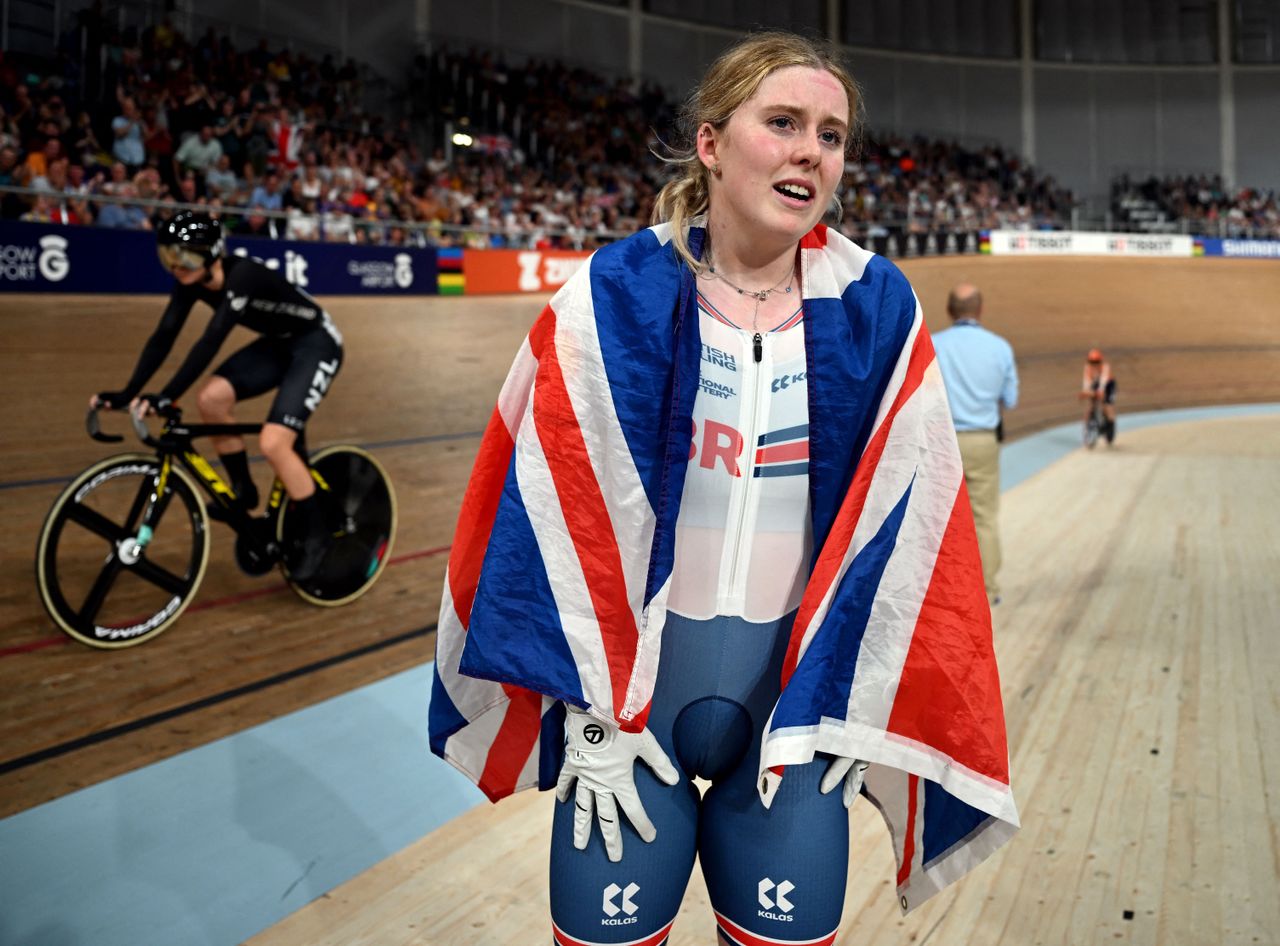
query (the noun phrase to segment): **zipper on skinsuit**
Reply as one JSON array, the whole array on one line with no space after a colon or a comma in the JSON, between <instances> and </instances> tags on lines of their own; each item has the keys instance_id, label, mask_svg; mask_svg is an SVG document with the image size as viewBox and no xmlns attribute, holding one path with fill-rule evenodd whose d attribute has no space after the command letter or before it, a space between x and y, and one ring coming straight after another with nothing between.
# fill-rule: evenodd
<instances>
[{"instance_id":1,"label":"zipper on skinsuit","mask_svg":"<svg viewBox=\"0 0 1280 946\"><path fill-rule=\"evenodd\" d=\"M743 481L736 509L731 509L728 521L727 547L732 550L724 598L737 602L740 597L738 590L738 574L743 558L747 515L753 501L757 484L754 475L763 381L768 374L764 360L764 336L757 331L751 338L752 360L747 365L743 380L743 395L749 400L742 432L743 456L741 466Z\"/></svg>"}]
</instances>

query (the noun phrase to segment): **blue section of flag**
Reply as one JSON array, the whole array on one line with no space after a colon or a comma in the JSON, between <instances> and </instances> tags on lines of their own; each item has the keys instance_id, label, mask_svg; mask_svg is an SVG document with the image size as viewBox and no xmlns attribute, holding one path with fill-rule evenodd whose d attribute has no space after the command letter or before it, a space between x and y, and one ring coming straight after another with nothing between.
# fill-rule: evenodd
<instances>
[{"instance_id":1,"label":"blue section of flag","mask_svg":"<svg viewBox=\"0 0 1280 946\"><path fill-rule=\"evenodd\" d=\"M540 555L530 553L538 547L516 476L516 456L513 452L502 500L495 518L471 614L472 618L460 664L460 672L475 677L529 687L535 680L542 691L581 706L584 702L575 660L565 638L559 611ZM524 628L523 635L511 635L510 627Z\"/></svg>"},{"instance_id":2,"label":"blue section of flag","mask_svg":"<svg viewBox=\"0 0 1280 946\"><path fill-rule=\"evenodd\" d=\"M948 854L959 844L992 819L989 815L961 801L948 793L932 781L924 780L924 809L925 815L922 832L923 866L928 869L935 860Z\"/></svg>"},{"instance_id":3,"label":"blue section of flag","mask_svg":"<svg viewBox=\"0 0 1280 946\"><path fill-rule=\"evenodd\" d=\"M884 569L894 548L911 493L909 486L875 535L854 559L839 586L827 617L813 639L779 699L770 727L775 730L818 725L823 718L843 719L848 711L849 696L863 637Z\"/></svg>"}]
</instances>

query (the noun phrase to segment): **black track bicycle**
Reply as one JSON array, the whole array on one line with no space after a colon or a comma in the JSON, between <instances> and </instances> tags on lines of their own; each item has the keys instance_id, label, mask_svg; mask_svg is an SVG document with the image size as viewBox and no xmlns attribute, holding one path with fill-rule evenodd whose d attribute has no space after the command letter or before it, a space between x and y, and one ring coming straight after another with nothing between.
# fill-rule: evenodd
<instances>
[{"instance_id":1,"label":"black track bicycle","mask_svg":"<svg viewBox=\"0 0 1280 946\"><path fill-rule=\"evenodd\" d=\"M1114 439L1114 424L1106 418L1102 397L1094 396L1090 413L1084 422L1083 437L1084 446L1088 449L1094 449L1100 437L1105 437L1109 445Z\"/></svg>"},{"instance_id":2,"label":"black track bicycle","mask_svg":"<svg viewBox=\"0 0 1280 946\"><path fill-rule=\"evenodd\" d=\"M236 535L236 561L247 574L263 575L279 565L288 584L302 599L319 606L337 606L356 600L375 583L388 562L398 519L394 491L385 470L368 452L351 445L328 446L307 458L333 532L318 569L304 582L292 577L284 551L306 534L278 479L272 485L264 514L253 516L236 503L233 491L192 444L197 437L256 434L262 424L183 424L180 410L171 406L159 412L164 427L154 437L143 421L130 414L137 435L154 453L128 452L98 461L73 478L54 503L41 529L36 554L36 580L44 606L57 625L74 639L98 648L118 648L145 643L174 624L196 595L209 559L209 514L201 491ZM100 442L120 442L125 438L101 432L96 408L85 419L89 435Z\"/></svg>"}]
</instances>

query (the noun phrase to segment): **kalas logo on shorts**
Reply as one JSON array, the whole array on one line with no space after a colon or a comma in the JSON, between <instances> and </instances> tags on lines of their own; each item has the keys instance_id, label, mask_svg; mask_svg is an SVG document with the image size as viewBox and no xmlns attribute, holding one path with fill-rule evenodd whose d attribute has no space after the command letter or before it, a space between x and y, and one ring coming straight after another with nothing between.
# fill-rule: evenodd
<instances>
[{"instance_id":1,"label":"kalas logo on shorts","mask_svg":"<svg viewBox=\"0 0 1280 946\"><path fill-rule=\"evenodd\" d=\"M39 238L38 249L34 246L13 244L0 246L0 281L13 282L28 282L36 280L37 274L50 282L60 282L70 273L70 260L67 252L68 242L64 237L50 234Z\"/></svg>"}]
</instances>

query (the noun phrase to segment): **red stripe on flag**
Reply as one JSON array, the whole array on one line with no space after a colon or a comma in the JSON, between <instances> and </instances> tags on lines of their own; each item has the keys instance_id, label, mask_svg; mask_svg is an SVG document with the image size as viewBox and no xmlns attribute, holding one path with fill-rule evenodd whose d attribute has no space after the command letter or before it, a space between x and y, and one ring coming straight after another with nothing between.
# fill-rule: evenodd
<instances>
[{"instance_id":1,"label":"red stripe on flag","mask_svg":"<svg viewBox=\"0 0 1280 946\"><path fill-rule=\"evenodd\" d=\"M513 437L499 408L495 408L486 427L459 514L447 576L455 610L464 628L468 628L470 615L486 550L488 545L514 447ZM539 348L538 341L554 331L555 313L548 304L543 310L530 333L529 342L536 360Z\"/></svg>"},{"instance_id":2,"label":"red stripe on flag","mask_svg":"<svg viewBox=\"0 0 1280 946\"><path fill-rule=\"evenodd\" d=\"M495 409L486 428L462 503L448 566L448 578L455 611L465 629L469 626L469 620L481 569L501 497L514 445L500 412Z\"/></svg>"},{"instance_id":3,"label":"red stripe on flag","mask_svg":"<svg viewBox=\"0 0 1280 946\"><path fill-rule=\"evenodd\" d=\"M776 445L758 448L755 462L759 464L763 463L789 461L805 459L809 459L809 444L807 440L800 442Z\"/></svg>"},{"instance_id":4,"label":"red stripe on flag","mask_svg":"<svg viewBox=\"0 0 1280 946\"><path fill-rule=\"evenodd\" d=\"M915 840L914 836L917 817L917 811L919 784L919 777L913 774L908 776L907 820L904 836L902 859L897 876L897 885L900 889L909 879L915 852Z\"/></svg>"},{"instance_id":5,"label":"red stripe on flag","mask_svg":"<svg viewBox=\"0 0 1280 946\"><path fill-rule=\"evenodd\" d=\"M768 938L751 933L727 918L724 914L716 910L715 915L718 923L724 933L730 936L742 946L831 946L838 933L838 928L827 935L816 939L804 940L787 940Z\"/></svg>"},{"instance_id":6,"label":"red stripe on flag","mask_svg":"<svg viewBox=\"0 0 1280 946\"><path fill-rule=\"evenodd\" d=\"M991 616L984 587L982 569L967 489L961 481L907 653L887 727L888 731L939 749L969 769L1008 785L1008 755L1001 693L992 644ZM963 689L948 685L954 678L966 681Z\"/></svg>"},{"instance_id":7,"label":"red stripe on flag","mask_svg":"<svg viewBox=\"0 0 1280 946\"><path fill-rule=\"evenodd\" d=\"M539 375L534 394L534 420L569 533L579 559L600 631L613 688L615 718L621 715L638 645L638 634L623 575L621 556L613 525L571 401L558 360L553 333L545 332L534 349L539 361ZM628 721L628 730L635 721Z\"/></svg>"},{"instance_id":8,"label":"red stripe on flag","mask_svg":"<svg viewBox=\"0 0 1280 946\"><path fill-rule=\"evenodd\" d=\"M541 727L541 695L504 683L503 688L508 695L509 701L503 720L488 752L484 769L477 784L493 802L514 793L523 765L533 752Z\"/></svg>"},{"instance_id":9,"label":"red stripe on flag","mask_svg":"<svg viewBox=\"0 0 1280 946\"><path fill-rule=\"evenodd\" d=\"M827 242L827 227L823 224L818 224L807 234L800 240L800 249L820 249L825 247Z\"/></svg>"},{"instance_id":10,"label":"red stripe on flag","mask_svg":"<svg viewBox=\"0 0 1280 946\"><path fill-rule=\"evenodd\" d=\"M916 338L902 384L890 410L874 436L865 449L839 511L829 532L795 618L781 679L784 687L796 668L803 636L823 598L838 574L864 508L869 489L895 419L903 406L920 386L927 368L934 360L934 349L922 324Z\"/></svg>"}]
</instances>

